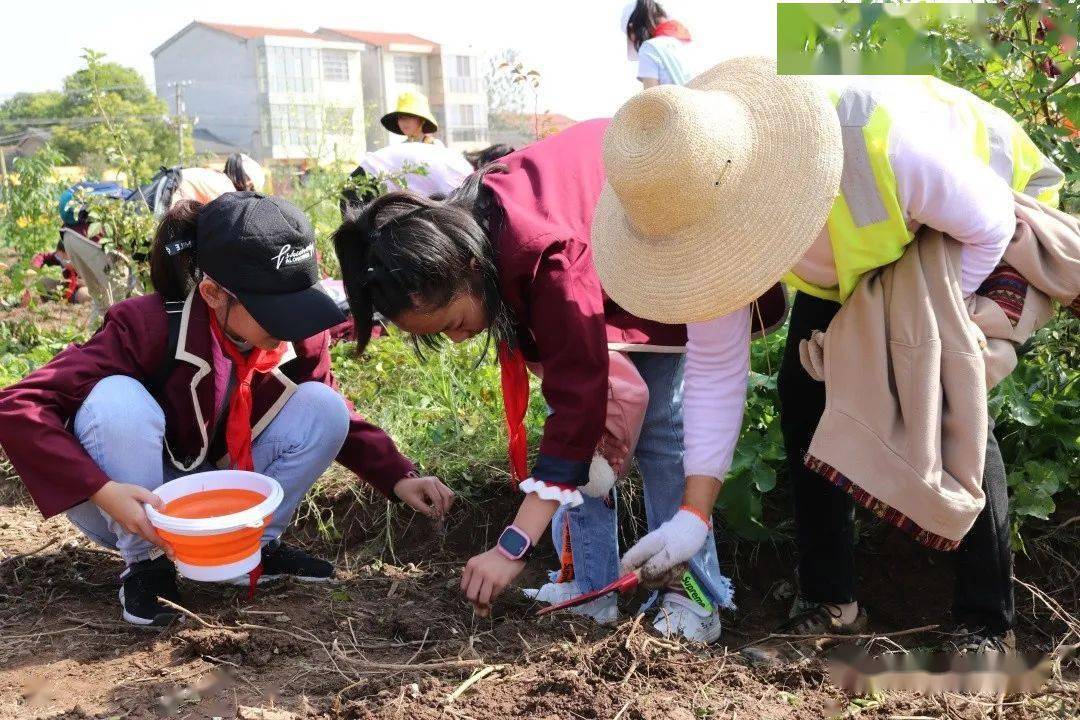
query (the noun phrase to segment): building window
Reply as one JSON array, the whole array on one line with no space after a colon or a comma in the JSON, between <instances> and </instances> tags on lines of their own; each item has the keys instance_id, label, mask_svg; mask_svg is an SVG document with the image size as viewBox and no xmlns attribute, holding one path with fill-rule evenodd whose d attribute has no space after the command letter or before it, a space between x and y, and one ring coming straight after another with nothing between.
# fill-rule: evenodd
<instances>
[{"instance_id":1,"label":"building window","mask_svg":"<svg viewBox=\"0 0 1080 720\"><path fill-rule=\"evenodd\" d=\"M451 142L487 142L487 128L478 127L476 128L456 128L450 131Z\"/></svg>"},{"instance_id":2,"label":"building window","mask_svg":"<svg viewBox=\"0 0 1080 720\"><path fill-rule=\"evenodd\" d=\"M325 127L328 134L350 136L354 134L353 116L354 114L353 108L341 107L331 107L326 109L325 118Z\"/></svg>"},{"instance_id":3,"label":"building window","mask_svg":"<svg viewBox=\"0 0 1080 720\"><path fill-rule=\"evenodd\" d=\"M342 50L323 50L321 54L322 64L322 80L334 82L348 82L350 78L349 75L349 57L347 52Z\"/></svg>"},{"instance_id":4,"label":"building window","mask_svg":"<svg viewBox=\"0 0 1080 720\"><path fill-rule=\"evenodd\" d=\"M483 107L478 105L458 104L448 106L449 124L459 126L485 126L486 124L484 116Z\"/></svg>"},{"instance_id":5,"label":"building window","mask_svg":"<svg viewBox=\"0 0 1080 720\"><path fill-rule=\"evenodd\" d=\"M320 107L313 105L300 105L299 104L271 104L270 109L270 135L273 145L303 146L307 148L314 148L317 144L320 114Z\"/></svg>"},{"instance_id":6,"label":"building window","mask_svg":"<svg viewBox=\"0 0 1080 720\"><path fill-rule=\"evenodd\" d=\"M402 84L423 85L422 62L422 58L417 55L394 55L394 78L396 83Z\"/></svg>"},{"instance_id":7,"label":"building window","mask_svg":"<svg viewBox=\"0 0 1080 720\"><path fill-rule=\"evenodd\" d=\"M316 50L308 48L270 46L266 47L269 86L270 92L310 93L314 91L317 68Z\"/></svg>"},{"instance_id":8,"label":"building window","mask_svg":"<svg viewBox=\"0 0 1080 720\"><path fill-rule=\"evenodd\" d=\"M469 56L459 55L454 57L456 73L457 77L465 78L474 76L475 57Z\"/></svg>"}]
</instances>

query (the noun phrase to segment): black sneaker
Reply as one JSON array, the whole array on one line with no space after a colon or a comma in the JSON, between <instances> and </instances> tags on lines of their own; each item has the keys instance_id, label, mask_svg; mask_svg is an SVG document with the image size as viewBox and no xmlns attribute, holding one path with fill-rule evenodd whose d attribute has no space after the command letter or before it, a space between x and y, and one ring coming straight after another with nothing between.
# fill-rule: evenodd
<instances>
[{"instance_id":1,"label":"black sneaker","mask_svg":"<svg viewBox=\"0 0 1080 720\"><path fill-rule=\"evenodd\" d=\"M942 649L960 654L994 653L1005 654L1014 654L1016 647L1015 636L1012 630L999 634L993 633L984 629L974 631L963 625L959 625L954 630L951 636L942 645Z\"/></svg>"},{"instance_id":2,"label":"black sneaker","mask_svg":"<svg viewBox=\"0 0 1080 720\"><path fill-rule=\"evenodd\" d=\"M158 602L157 598L161 597L179 604L179 596L176 583L176 569L173 563L163 555L154 560L141 561L128 566L121 575L122 584L119 593L119 598L122 608L122 616L125 621L134 625L162 627L170 624L178 618L180 614Z\"/></svg>"},{"instance_id":3,"label":"black sneaker","mask_svg":"<svg viewBox=\"0 0 1080 720\"><path fill-rule=\"evenodd\" d=\"M807 604L803 610L793 608L794 614L763 641L742 649L742 654L754 664L770 664L791 662L818 655L824 650L841 641L829 636L844 635L857 635L863 632L867 626L868 620L865 609L860 606L855 619L849 623L841 623L839 609L830 604Z\"/></svg>"},{"instance_id":4,"label":"black sneaker","mask_svg":"<svg viewBox=\"0 0 1080 720\"><path fill-rule=\"evenodd\" d=\"M259 582L267 581L285 577L291 577L303 582L326 582L332 580L335 574L333 565L328 561L314 557L303 550L289 546L279 540L273 540L262 549L262 573Z\"/></svg>"}]
</instances>

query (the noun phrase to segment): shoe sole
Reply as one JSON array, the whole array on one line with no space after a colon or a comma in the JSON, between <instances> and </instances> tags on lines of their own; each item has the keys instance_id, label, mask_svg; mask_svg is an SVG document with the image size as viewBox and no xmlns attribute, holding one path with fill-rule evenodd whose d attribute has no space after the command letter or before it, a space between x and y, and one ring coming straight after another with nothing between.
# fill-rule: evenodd
<instances>
[{"instance_id":1,"label":"shoe sole","mask_svg":"<svg viewBox=\"0 0 1080 720\"><path fill-rule=\"evenodd\" d=\"M165 627L171 624L181 617L179 613L162 613L151 619L136 616L128 612L126 608L124 590L122 586L118 593L122 611L122 619L126 622L134 626L147 629Z\"/></svg>"},{"instance_id":2,"label":"shoe sole","mask_svg":"<svg viewBox=\"0 0 1080 720\"><path fill-rule=\"evenodd\" d=\"M299 582L310 583L332 583L338 578L334 577L321 577L282 574L278 575L261 575L255 585L259 585L289 578L291 578ZM246 578L234 578L229 580L219 581L223 584L239 587L250 587L250 580Z\"/></svg>"}]
</instances>

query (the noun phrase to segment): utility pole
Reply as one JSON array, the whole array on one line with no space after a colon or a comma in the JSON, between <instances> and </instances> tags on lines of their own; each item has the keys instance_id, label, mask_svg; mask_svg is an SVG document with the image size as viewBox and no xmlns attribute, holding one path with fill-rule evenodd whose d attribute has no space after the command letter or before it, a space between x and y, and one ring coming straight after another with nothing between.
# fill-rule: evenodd
<instances>
[{"instance_id":1,"label":"utility pole","mask_svg":"<svg viewBox=\"0 0 1080 720\"><path fill-rule=\"evenodd\" d=\"M166 86L174 88L175 107L176 113L175 120L177 129L178 157L177 164L182 166L184 157L183 131L185 116L185 107L183 97L183 88L187 87L192 85L193 81L189 80L169 82Z\"/></svg>"}]
</instances>

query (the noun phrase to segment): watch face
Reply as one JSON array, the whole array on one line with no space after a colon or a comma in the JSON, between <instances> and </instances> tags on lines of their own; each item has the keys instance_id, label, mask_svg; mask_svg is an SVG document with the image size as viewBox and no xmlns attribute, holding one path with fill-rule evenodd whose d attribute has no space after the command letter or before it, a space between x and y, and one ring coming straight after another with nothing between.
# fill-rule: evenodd
<instances>
[{"instance_id":1,"label":"watch face","mask_svg":"<svg viewBox=\"0 0 1080 720\"><path fill-rule=\"evenodd\" d=\"M511 556L515 558L520 558L526 551L530 544L529 539L519 532L511 528L506 528L500 537L498 542L499 546Z\"/></svg>"}]
</instances>

